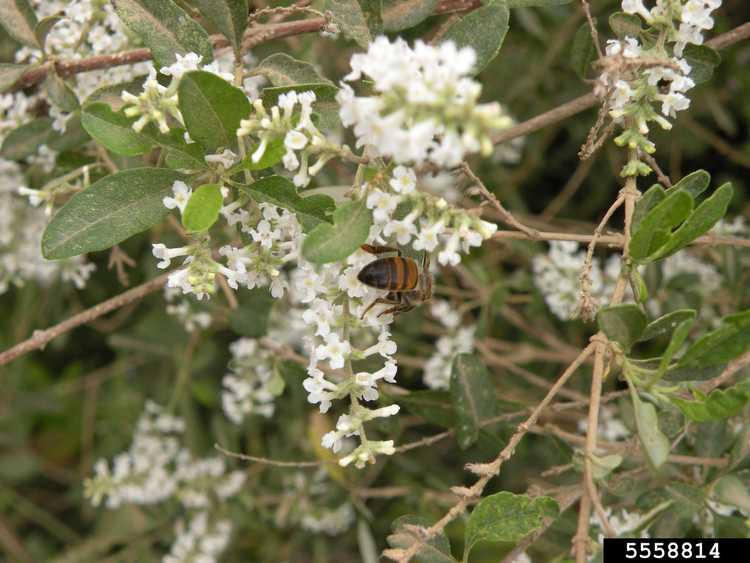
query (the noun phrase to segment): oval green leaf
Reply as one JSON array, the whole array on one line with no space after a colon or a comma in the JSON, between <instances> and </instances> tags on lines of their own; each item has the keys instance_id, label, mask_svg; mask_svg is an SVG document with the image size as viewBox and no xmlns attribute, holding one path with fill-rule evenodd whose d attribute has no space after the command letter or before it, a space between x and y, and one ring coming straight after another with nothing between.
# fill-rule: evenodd
<instances>
[{"instance_id":1,"label":"oval green leaf","mask_svg":"<svg viewBox=\"0 0 750 563\"><path fill-rule=\"evenodd\" d=\"M193 0L203 16L219 30L232 44L237 51L240 47L247 24L248 16L248 5L247 0Z\"/></svg>"},{"instance_id":2,"label":"oval green leaf","mask_svg":"<svg viewBox=\"0 0 750 563\"><path fill-rule=\"evenodd\" d=\"M616 342L620 345L625 352L628 352L634 343L640 339L647 325L647 319L645 315L637 305L633 304L623 304L614 306L604 307L599 310L596 316L599 329L606 335L609 340Z\"/></svg>"},{"instance_id":3,"label":"oval green leaf","mask_svg":"<svg viewBox=\"0 0 750 563\"><path fill-rule=\"evenodd\" d=\"M191 196L182 215L182 222L185 228L190 232L201 232L210 228L217 221L223 202L223 198L221 192L221 188L219 184L206 184L198 187Z\"/></svg>"},{"instance_id":4,"label":"oval green leaf","mask_svg":"<svg viewBox=\"0 0 750 563\"><path fill-rule=\"evenodd\" d=\"M509 27L509 8L503 4L490 4L479 8L470 12L451 25L442 38L443 42L451 40L459 47L469 46L475 50L477 57L474 73L478 73L495 58L503 44L505 36Z\"/></svg>"},{"instance_id":5,"label":"oval green leaf","mask_svg":"<svg viewBox=\"0 0 750 563\"><path fill-rule=\"evenodd\" d=\"M106 104L102 102L96 102L85 105L81 114L81 124L91 137L106 148L114 153L126 156L136 156L146 152L152 148L153 143L147 136L133 130L132 125L135 119L126 117L122 112L115 112Z\"/></svg>"},{"instance_id":6,"label":"oval green leaf","mask_svg":"<svg viewBox=\"0 0 750 563\"><path fill-rule=\"evenodd\" d=\"M46 259L60 259L109 248L133 235L146 230L163 219L168 212L161 200L171 193L172 183L184 177L174 170L155 168L140 168L124 170L105 177L75 195L59 210L45 230L42 241L42 252Z\"/></svg>"},{"instance_id":7,"label":"oval green leaf","mask_svg":"<svg viewBox=\"0 0 750 563\"><path fill-rule=\"evenodd\" d=\"M41 48L34 31L37 25L37 19L35 14L28 1L29 0L0 0L0 24L7 32L11 37L23 44L33 48Z\"/></svg>"},{"instance_id":8,"label":"oval green leaf","mask_svg":"<svg viewBox=\"0 0 750 563\"><path fill-rule=\"evenodd\" d=\"M0 149L0 156L10 160L21 160L31 155L36 153L40 145L44 144L53 136L54 132L52 128L52 119L45 117L40 117L11 131L6 137Z\"/></svg>"},{"instance_id":9,"label":"oval green leaf","mask_svg":"<svg viewBox=\"0 0 750 563\"><path fill-rule=\"evenodd\" d=\"M193 52L201 56L204 64L212 61L212 47L207 32L172 0L114 0L115 11L121 19L141 40L151 50L157 69L172 64L176 59L175 55Z\"/></svg>"},{"instance_id":10,"label":"oval green leaf","mask_svg":"<svg viewBox=\"0 0 750 563\"><path fill-rule=\"evenodd\" d=\"M302 256L311 263L322 264L344 260L366 242L372 223L372 213L367 207L364 199L345 203L338 207L333 214L334 224L321 223L310 232L305 239L302 246Z\"/></svg>"},{"instance_id":11,"label":"oval green leaf","mask_svg":"<svg viewBox=\"0 0 750 563\"><path fill-rule=\"evenodd\" d=\"M236 133L241 121L249 116L251 107L247 97L242 91L214 74L203 71L191 71L182 76L178 87L179 107L191 138L204 146L207 150L214 151L221 147L228 147L236 141Z\"/></svg>"},{"instance_id":12,"label":"oval green leaf","mask_svg":"<svg viewBox=\"0 0 750 563\"><path fill-rule=\"evenodd\" d=\"M456 417L456 435L459 446L464 449L470 447L478 438L482 422L496 415L496 402L493 385L490 379L486 368L474 354L458 354L453 361L450 382L450 393Z\"/></svg>"},{"instance_id":13,"label":"oval green leaf","mask_svg":"<svg viewBox=\"0 0 750 563\"><path fill-rule=\"evenodd\" d=\"M470 515L465 532L465 542L464 561L468 560L469 553L478 542L483 541L506 542L517 542L542 527L546 520L551 520L557 518L559 511L558 503L552 498L545 496L531 497L527 495L518 495L504 491L486 497L479 502Z\"/></svg>"}]
</instances>

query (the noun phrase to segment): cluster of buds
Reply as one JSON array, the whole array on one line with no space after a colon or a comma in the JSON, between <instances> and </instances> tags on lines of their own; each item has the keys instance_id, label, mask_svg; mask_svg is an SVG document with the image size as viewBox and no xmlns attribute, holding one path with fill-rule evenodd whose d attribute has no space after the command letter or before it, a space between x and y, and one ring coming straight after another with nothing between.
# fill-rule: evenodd
<instances>
[{"instance_id":1,"label":"cluster of buds","mask_svg":"<svg viewBox=\"0 0 750 563\"><path fill-rule=\"evenodd\" d=\"M283 163L287 171L294 172L293 181L297 187L305 187L329 160L342 152L342 147L328 141L312 121L312 105L316 99L315 93L311 91L300 92L290 91L279 96L277 104L267 111L261 99L257 99L253 102L254 114L249 118L241 121L236 135L241 138L251 136L258 139L259 144L251 156L251 160L257 164L274 141L282 141L285 151ZM311 156L317 156L316 163L309 165Z\"/></svg>"}]
</instances>

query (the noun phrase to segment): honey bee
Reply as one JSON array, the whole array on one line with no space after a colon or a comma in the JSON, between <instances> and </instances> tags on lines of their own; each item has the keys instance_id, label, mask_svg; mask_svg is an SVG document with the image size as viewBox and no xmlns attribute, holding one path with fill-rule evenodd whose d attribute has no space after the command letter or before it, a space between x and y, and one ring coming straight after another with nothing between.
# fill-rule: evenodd
<instances>
[{"instance_id":1,"label":"honey bee","mask_svg":"<svg viewBox=\"0 0 750 563\"><path fill-rule=\"evenodd\" d=\"M420 270L415 260L401 255L401 251L397 248L385 246L361 245L364 251L377 255L396 252L396 256L380 258L364 266L358 275L358 279L361 283L377 289L389 291L385 297L380 297L374 300L363 312L362 319L375 304L393 305L379 313L378 317L389 313L398 314L412 310L415 306L431 299L432 293L432 276L429 270L429 254L425 251Z\"/></svg>"}]
</instances>

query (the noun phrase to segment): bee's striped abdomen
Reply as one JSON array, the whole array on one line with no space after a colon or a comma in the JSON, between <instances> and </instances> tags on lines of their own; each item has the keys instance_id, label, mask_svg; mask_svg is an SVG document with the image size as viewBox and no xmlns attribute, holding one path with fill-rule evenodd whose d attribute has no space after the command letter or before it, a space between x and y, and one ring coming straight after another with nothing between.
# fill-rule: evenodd
<instances>
[{"instance_id":1,"label":"bee's striped abdomen","mask_svg":"<svg viewBox=\"0 0 750 563\"><path fill-rule=\"evenodd\" d=\"M376 260L368 264L362 269L358 275L359 281L367 285L380 289L391 291L400 292L413 290L417 286L419 275L417 264L412 259L400 257L391 257Z\"/></svg>"}]
</instances>

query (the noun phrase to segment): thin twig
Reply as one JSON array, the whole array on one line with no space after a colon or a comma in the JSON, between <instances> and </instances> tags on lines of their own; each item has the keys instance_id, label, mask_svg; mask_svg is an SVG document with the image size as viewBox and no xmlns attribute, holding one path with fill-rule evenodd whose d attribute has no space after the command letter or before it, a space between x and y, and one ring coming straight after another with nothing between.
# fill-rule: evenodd
<instances>
[{"instance_id":1,"label":"thin twig","mask_svg":"<svg viewBox=\"0 0 750 563\"><path fill-rule=\"evenodd\" d=\"M639 153L639 157L647 163L655 172L657 176L658 181L666 187L671 189L672 185L671 178L663 172L655 158L651 155L645 152L641 152L643 153Z\"/></svg>"},{"instance_id":2,"label":"thin twig","mask_svg":"<svg viewBox=\"0 0 750 563\"><path fill-rule=\"evenodd\" d=\"M244 454L227 450L218 444L214 444L214 448L223 454L227 456L264 465L288 468L305 468L318 467L322 465L323 461L286 461L276 460Z\"/></svg>"},{"instance_id":3,"label":"thin twig","mask_svg":"<svg viewBox=\"0 0 750 563\"><path fill-rule=\"evenodd\" d=\"M79 326L87 323L109 312L141 299L147 295L160 289L167 280L168 274L162 274L156 278L118 295L84 311L56 325L44 330L35 331L32 337L16 345L0 354L0 366L4 365L29 352L43 348L51 340Z\"/></svg>"},{"instance_id":4,"label":"thin twig","mask_svg":"<svg viewBox=\"0 0 750 563\"><path fill-rule=\"evenodd\" d=\"M519 221L502 205L498 199L485 185L477 176L466 162L462 162L461 168L464 173L476 186L481 194L496 210L500 215L503 221L509 225L523 232L533 239L536 237L537 231L524 225Z\"/></svg>"},{"instance_id":5,"label":"thin twig","mask_svg":"<svg viewBox=\"0 0 750 563\"><path fill-rule=\"evenodd\" d=\"M709 393L729 380L736 373L750 364L750 349L747 352L731 361L723 371L717 376L703 383L699 387L703 393Z\"/></svg>"},{"instance_id":6,"label":"thin twig","mask_svg":"<svg viewBox=\"0 0 750 563\"><path fill-rule=\"evenodd\" d=\"M562 241L573 241L583 243L589 243L595 239L598 245L603 245L615 248L621 248L625 245L623 235L619 233L615 233L607 235L596 236L592 234L584 234L572 233L539 231L536 239L533 239L523 232L517 231L506 231L502 230L496 232L492 237L496 240L510 239L521 240ZM716 246L718 245L750 248L750 239L736 237L713 235L704 235L692 241L691 245L704 246Z\"/></svg>"},{"instance_id":7,"label":"thin twig","mask_svg":"<svg viewBox=\"0 0 750 563\"><path fill-rule=\"evenodd\" d=\"M454 487L453 491L461 496L458 501L446 514L430 527L425 529L418 539L407 548L386 549L383 553L384 557L404 563L410 561L420 550L424 544L437 534L443 531L447 525L465 511L471 502L480 496L488 482L498 474L504 462L510 459L518 445L570 377L574 374L595 349L590 343L564 371L543 399L524 422L519 425L516 431L511 437L507 444L495 459L489 463L467 465L467 469L479 477L477 481L469 488Z\"/></svg>"},{"instance_id":8,"label":"thin twig","mask_svg":"<svg viewBox=\"0 0 750 563\"><path fill-rule=\"evenodd\" d=\"M591 14L590 8L588 0L581 0L582 7L587 20L592 37L593 42L597 52L599 60L605 57L600 44L598 33L595 22Z\"/></svg>"}]
</instances>

